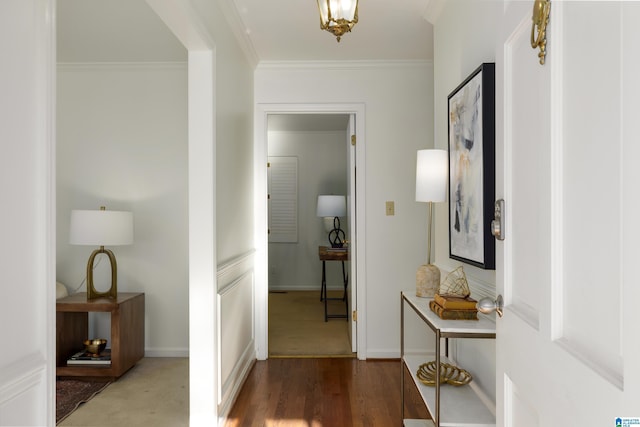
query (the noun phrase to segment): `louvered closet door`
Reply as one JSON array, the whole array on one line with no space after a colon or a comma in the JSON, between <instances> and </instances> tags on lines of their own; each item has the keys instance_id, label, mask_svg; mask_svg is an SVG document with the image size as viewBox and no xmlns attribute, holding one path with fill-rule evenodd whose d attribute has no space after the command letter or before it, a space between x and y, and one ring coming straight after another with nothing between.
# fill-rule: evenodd
<instances>
[{"instance_id":1,"label":"louvered closet door","mask_svg":"<svg viewBox=\"0 0 640 427\"><path fill-rule=\"evenodd\" d=\"M280 242L294 243L298 241L298 157L268 157L268 216L269 238L270 243Z\"/></svg>"}]
</instances>

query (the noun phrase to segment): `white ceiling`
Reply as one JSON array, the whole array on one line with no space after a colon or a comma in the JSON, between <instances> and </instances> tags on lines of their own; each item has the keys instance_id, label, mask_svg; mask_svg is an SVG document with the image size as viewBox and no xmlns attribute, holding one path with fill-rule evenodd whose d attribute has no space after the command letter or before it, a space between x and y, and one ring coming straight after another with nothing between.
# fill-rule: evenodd
<instances>
[{"instance_id":1,"label":"white ceiling","mask_svg":"<svg viewBox=\"0 0 640 427\"><path fill-rule=\"evenodd\" d=\"M337 43L333 35L319 29L319 18L316 0L218 0L224 12L245 28L237 28L237 36L246 43L257 61L354 60L429 60L433 58L432 26L424 17L433 0L361 0L359 7L359 23ZM151 61L186 61L186 53L179 41L170 33L144 0L58 0L58 58L60 62L128 62Z\"/></svg>"},{"instance_id":2,"label":"white ceiling","mask_svg":"<svg viewBox=\"0 0 640 427\"><path fill-rule=\"evenodd\" d=\"M222 0L234 4L260 61L288 60L424 60L433 58L432 26L424 17L429 0L363 0L359 2L359 21L350 33L345 34L338 43L333 35L320 29L319 14L316 0Z\"/></svg>"},{"instance_id":3,"label":"white ceiling","mask_svg":"<svg viewBox=\"0 0 640 427\"><path fill-rule=\"evenodd\" d=\"M432 26L424 17L429 7L434 8L434 0L361 0L359 7L359 21L350 33L344 35L339 44L334 35L319 29L319 17L316 0L218 0L223 11L231 21L241 23L241 28L236 28L236 35L256 61L334 61L339 60L372 61L395 60L431 60L433 56ZM57 0L57 53L59 62L150 62L187 61L187 51L144 0ZM269 130L320 131L347 129L348 115L311 115L295 114L274 116L269 119Z\"/></svg>"},{"instance_id":4,"label":"white ceiling","mask_svg":"<svg viewBox=\"0 0 640 427\"><path fill-rule=\"evenodd\" d=\"M58 62L147 62L186 61L187 56L186 50L160 19L143 0L57 0L57 50Z\"/></svg>"}]
</instances>

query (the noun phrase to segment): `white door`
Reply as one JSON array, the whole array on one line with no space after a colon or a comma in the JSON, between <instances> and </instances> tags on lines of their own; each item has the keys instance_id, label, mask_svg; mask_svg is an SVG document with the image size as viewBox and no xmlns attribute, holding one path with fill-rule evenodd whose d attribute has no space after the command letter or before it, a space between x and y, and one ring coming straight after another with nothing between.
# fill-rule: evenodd
<instances>
[{"instance_id":1,"label":"white door","mask_svg":"<svg viewBox=\"0 0 640 427\"><path fill-rule=\"evenodd\" d=\"M350 242L349 246L350 250L349 275L349 304L348 313L352 313L357 304L356 257L357 255L355 241L357 235L356 222L356 151L355 147L356 139L355 114L350 114L347 132L347 150L348 160L347 183L347 214L349 223L347 240ZM357 352L357 325L353 315L349 319L350 324L349 333L352 348L352 352Z\"/></svg>"},{"instance_id":2,"label":"white door","mask_svg":"<svg viewBox=\"0 0 640 427\"><path fill-rule=\"evenodd\" d=\"M636 131L640 108L640 2L564 2L552 0L546 64L540 66L536 51L530 47L532 1L505 3L503 35L497 46L496 69L497 186L496 197L506 199L506 240L497 244L497 291L505 297L505 316L497 321L497 420L499 426L579 426L616 427L618 417L625 426L625 417L640 417L640 334L635 313L640 294L638 263L640 235L640 167L635 163L640 157L640 142Z\"/></svg>"}]
</instances>

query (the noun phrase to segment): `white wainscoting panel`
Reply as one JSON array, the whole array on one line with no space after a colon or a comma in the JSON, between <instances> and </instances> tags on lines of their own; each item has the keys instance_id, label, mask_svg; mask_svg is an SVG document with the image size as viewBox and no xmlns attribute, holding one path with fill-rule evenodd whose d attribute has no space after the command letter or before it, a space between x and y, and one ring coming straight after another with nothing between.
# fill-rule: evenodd
<instances>
[{"instance_id":1,"label":"white wainscoting panel","mask_svg":"<svg viewBox=\"0 0 640 427\"><path fill-rule=\"evenodd\" d=\"M42 354L38 353L29 355L22 360L9 366L3 366L0 370L0 409L0 426L16 426L21 425L30 426L40 425L42 420L46 419L46 411L47 405L43 404L50 398L47 392L46 362ZM34 405L34 402L41 402L41 405Z\"/></svg>"},{"instance_id":2,"label":"white wainscoting panel","mask_svg":"<svg viewBox=\"0 0 640 427\"><path fill-rule=\"evenodd\" d=\"M218 270L218 291L217 295L218 313L218 347L219 355L218 376L219 380L218 389L219 400L218 405L219 425L223 425L244 380L256 358L255 345L255 321L254 316L255 296L254 252L252 251L221 266Z\"/></svg>"}]
</instances>

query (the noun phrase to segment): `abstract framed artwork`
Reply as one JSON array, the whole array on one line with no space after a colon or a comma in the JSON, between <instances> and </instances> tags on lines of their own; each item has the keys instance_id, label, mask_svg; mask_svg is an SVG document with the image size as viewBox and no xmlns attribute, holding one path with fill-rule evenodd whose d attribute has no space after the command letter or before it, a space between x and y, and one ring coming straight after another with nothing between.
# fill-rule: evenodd
<instances>
[{"instance_id":1,"label":"abstract framed artwork","mask_svg":"<svg viewBox=\"0 0 640 427\"><path fill-rule=\"evenodd\" d=\"M495 191L495 63L483 63L448 96L448 140L449 162L449 238L450 258L455 259L485 269L495 269L495 240L490 231L490 225L493 218Z\"/></svg>"}]
</instances>

